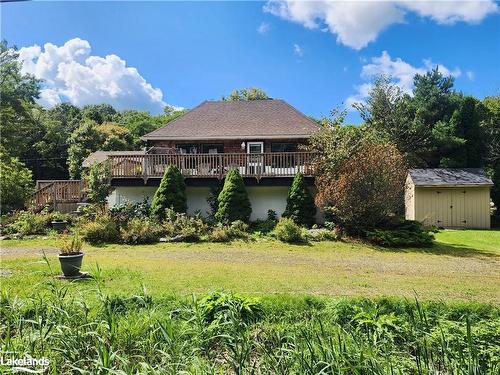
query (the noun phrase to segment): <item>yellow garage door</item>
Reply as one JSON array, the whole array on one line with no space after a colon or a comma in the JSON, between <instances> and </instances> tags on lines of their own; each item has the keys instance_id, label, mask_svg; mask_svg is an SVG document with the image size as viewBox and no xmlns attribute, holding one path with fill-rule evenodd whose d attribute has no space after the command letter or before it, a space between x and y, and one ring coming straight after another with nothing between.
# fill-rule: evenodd
<instances>
[{"instance_id":1,"label":"yellow garage door","mask_svg":"<svg viewBox=\"0 0 500 375\"><path fill-rule=\"evenodd\" d=\"M417 188L415 196L416 219L428 225L433 225L448 228L489 228L490 224L489 219L489 187L459 188L432 188Z\"/></svg>"},{"instance_id":2,"label":"yellow garage door","mask_svg":"<svg viewBox=\"0 0 500 375\"><path fill-rule=\"evenodd\" d=\"M435 225L442 227L453 228L461 228L466 227L465 208L465 196L466 194L464 189L449 189L444 188L442 189L437 189L433 191L435 206L434 214L435 218ZM430 194L426 194L427 198Z\"/></svg>"}]
</instances>

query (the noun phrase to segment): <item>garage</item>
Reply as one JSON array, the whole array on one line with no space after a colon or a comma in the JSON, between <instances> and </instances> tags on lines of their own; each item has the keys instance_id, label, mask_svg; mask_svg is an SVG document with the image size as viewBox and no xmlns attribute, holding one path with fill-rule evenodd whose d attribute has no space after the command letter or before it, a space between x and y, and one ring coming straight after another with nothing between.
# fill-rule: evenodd
<instances>
[{"instance_id":1,"label":"garage","mask_svg":"<svg viewBox=\"0 0 500 375\"><path fill-rule=\"evenodd\" d=\"M471 168L461 169L441 169L410 169L407 179L405 197L406 219L415 220L425 223L423 224L447 228L467 228L490 229L490 190L493 185L492 181L487 177L482 169Z\"/></svg>"}]
</instances>

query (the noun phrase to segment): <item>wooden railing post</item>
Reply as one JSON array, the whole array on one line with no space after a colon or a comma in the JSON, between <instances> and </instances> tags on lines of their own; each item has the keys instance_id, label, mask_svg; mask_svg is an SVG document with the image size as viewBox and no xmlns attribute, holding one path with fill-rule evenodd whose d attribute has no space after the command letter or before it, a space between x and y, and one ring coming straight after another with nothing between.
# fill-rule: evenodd
<instances>
[{"instance_id":1,"label":"wooden railing post","mask_svg":"<svg viewBox=\"0 0 500 375\"><path fill-rule=\"evenodd\" d=\"M54 212L57 208L56 197L57 199L56 194L56 186L54 182L52 185L52 192L53 208Z\"/></svg>"},{"instance_id":2,"label":"wooden railing post","mask_svg":"<svg viewBox=\"0 0 500 375\"><path fill-rule=\"evenodd\" d=\"M145 184L147 183L148 175L148 155L144 155L142 166L142 172L144 183Z\"/></svg>"},{"instance_id":3,"label":"wooden railing post","mask_svg":"<svg viewBox=\"0 0 500 375\"><path fill-rule=\"evenodd\" d=\"M219 154L218 157L218 162L219 176L219 180L222 180L224 173L225 166L223 165L223 161L222 154Z\"/></svg>"}]
</instances>

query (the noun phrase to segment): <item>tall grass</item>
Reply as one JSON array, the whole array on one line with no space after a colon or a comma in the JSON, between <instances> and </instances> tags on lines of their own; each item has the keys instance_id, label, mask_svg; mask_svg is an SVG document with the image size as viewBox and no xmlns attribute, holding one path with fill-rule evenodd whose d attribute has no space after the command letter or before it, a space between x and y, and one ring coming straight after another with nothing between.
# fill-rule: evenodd
<instances>
[{"instance_id":1,"label":"tall grass","mask_svg":"<svg viewBox=\"0 0 500 375\"><path fill-rule=\"evenodd\" d=\"M0 350L12 357L47 357L52 361L46 373L59 374L218 374L223 373L250 374L498 374L500 370L500 313L498 307L476 304L421 303L399 299L337 299L272 297L255 300L228 293L217 292L202 298L183 299L170 297L154 299L144 290L133 296L106 295L101 291L98 269L94 303L68 295L66 284L54 281L50 283L51 292L46 295L20 299L3 292L0 297ZM2 373L12 370L4 365Z\"/></svg>"}]
</instances>

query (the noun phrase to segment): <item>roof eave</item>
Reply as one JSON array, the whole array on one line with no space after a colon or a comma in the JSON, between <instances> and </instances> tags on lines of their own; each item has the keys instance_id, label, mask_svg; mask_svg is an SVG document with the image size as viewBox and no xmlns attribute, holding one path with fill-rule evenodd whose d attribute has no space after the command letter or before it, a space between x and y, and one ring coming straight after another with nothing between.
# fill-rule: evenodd
<instances>
[{"instance_id":1,"label":"roof eave","mask_svg":"<svg viewBox=\"0 0 500 375\"><path fill-rule=\"evenodd\" d=\"M153 140L178 140L176 141L185 140L221 140L232 139L230 140L239 139L290 139L288 138L297 139L306 139L310 138L313 134L288 134L266 135L239 135L225 136L221 135L217 136L148 136L144 136L140 139L144 141Z\"/></svg>"},{"instance_id":2,"label":"roof eave","mask_svg":"<svg viewBox=\"0 0 500 375\"><path fill-rule=\"evenodd\" d=\"M486 187L491 187L495 184L491 183L471 183L469 184L414 184L416 188L417 187L431 188L448 187L460 188L475 187L479 186Z\"/></svg>"}]
</instances>

